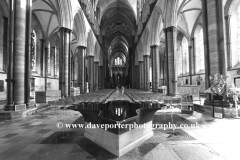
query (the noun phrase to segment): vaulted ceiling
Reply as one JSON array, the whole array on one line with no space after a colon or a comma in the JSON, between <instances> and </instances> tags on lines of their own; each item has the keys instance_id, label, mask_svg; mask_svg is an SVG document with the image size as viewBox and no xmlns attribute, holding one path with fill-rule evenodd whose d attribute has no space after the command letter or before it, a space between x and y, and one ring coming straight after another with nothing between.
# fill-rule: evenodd
<instances>
[{"instance_id":1,"label":"vaulted ceiling","mask_svg":"<svg viewBox=\"0 0 240 160\"><path fill-rule=\"evenodd\" d=\"M32 9L33 14L37 17L38 21L39 21L42 28L43 32L45 38L48 38L59 30L59 27L61 23L61 19L59 14L60 12L59 3L58 5L58 0L33 0ZM72 35L73 39L75 39L75 35Z\"/></svg>"},{"instance_id":2,"label":"vaulted ceiling","mask_svg":"<svg viewBox=\"0 0 240 160\"><path fill-rule=\"evenodd\" d=\"M114 62L114 58L118 57L123 58L125 63L128 58L129 53L128 49L132 44L132 38L135 34L136 24L136 7L137 1L135 0L99 0L96 7L99 8L100 12L100 17L99 17L101 32L105 39L105 45L108 49L108 54L109 62L112 63Z\"/></svg>"},{"instance_id":3,"label":"vaulted ceiling","mask_svg":"<svg viewBox=\"0 0 240 160\"><path fill-rule=\"evenodd\" d=\"M188 36L190 37L193 31L194 27L194 25L198 19L201 18L201 13L202 7L201 0L180 0L178 13L179 15L177 23L178 26L185 32L186 36ZM202 19L199 19L200 20Z\"/></svg>"}]
</instances>

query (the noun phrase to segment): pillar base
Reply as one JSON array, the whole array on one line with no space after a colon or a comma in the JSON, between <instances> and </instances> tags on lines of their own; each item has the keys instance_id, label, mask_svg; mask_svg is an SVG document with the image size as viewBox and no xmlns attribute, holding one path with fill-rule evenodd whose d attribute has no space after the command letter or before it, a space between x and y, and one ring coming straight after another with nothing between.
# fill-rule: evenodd
<instances>
[{"instance_id":1,"label":"pillar base","mask_svg":"<svg viewBox=\"0 0 240 160\"><path fill-rule=\"evenodd\" d=\"M214 106L219 107L221 107L223 105L224 108L229 108L230 106L229 102L225 101L223 101L215 100L214 102ZM205 100L204 103L204 105L211 106L213 106L213 101L211 100Z\"/></svg>"},{"instance_id":2,"label":"pillar base","mask_svg":"<svg viewBox=\"0 0 240 160\"><path fill-rule=\"evenodd\" d=\"M14 111L15 109L15 105L13 104L7 104L4 106L4 110L7 111Z\"/></svg>"}]
</instances>

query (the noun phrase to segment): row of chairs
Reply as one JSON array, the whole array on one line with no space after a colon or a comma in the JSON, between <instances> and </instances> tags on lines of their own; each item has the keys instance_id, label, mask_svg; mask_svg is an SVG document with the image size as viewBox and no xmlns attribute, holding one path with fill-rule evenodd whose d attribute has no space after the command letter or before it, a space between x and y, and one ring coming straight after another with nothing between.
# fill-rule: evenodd
<instances>
[{"instance_id":1,"label":"row of chairs","mask_svg":"<svg viewBox=\"0 0 240 160\"><path fill-rule=\"evenodd\" d=\"M114 90L110 89L106 89L104 90L100 90L96 92L92 93L88 93L76 96L69 97L64 99L61 99L53 101L48 101L48 105L54 107L56 107L62 109L70 108L74 107L78 107L80 105L88 104L101 103L105 102L108 97L112 94Z\"/></svg>"},{"instance_id":2,"label":"row of chairs","mask_svg":"<svg viewBox=\"0 0 240 160\"><path fill-rule=\"evenodd\" d=\"M175 96L176 97L170 96L165 96L160 93L155 93L144 91L133 89L128 89L126 92L132 99L134 102L139 103L146 102L155 103L159 103L164 104L169 107L178 108L182 110L194 110L194 108L193 99L191 95Z\"/></svg>"}]
</instances>

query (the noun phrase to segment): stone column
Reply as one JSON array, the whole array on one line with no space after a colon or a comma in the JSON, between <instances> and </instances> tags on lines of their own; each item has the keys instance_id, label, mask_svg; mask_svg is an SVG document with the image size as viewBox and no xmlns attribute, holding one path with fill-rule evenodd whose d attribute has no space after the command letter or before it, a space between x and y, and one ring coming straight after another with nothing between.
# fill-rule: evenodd
<instances>
[{"instance_id":1,"label":"stone column","mask_svg":"<svg viewBox=\"0 0 240 160\"><path fill-rule=\"evenodd\" d=\"M8 54L9 58L8 69L6 83L7 81L7 103L4 108L6 110L13 110L14 108L13 91L13 81L14 83L13 76L13 42L14 36L13 38L14 32L14 7L12 6L16 6L14 4L15 1L13 0L9 0L9 40L9 45Z\"/></svg>"},{"instance_id":2,"label":"stone column","mask_svg":"<svg viewBox=\"0 0 240 160\"><path fill-rule=\"evenodd\" d=\"M99 62L94 62L94 91L98 91L98 83L99 69Z\"/></svg>"},{"instance_id":3,"label":"stone column","mask_svg":"<svg viewBox=\"0 0 240 160\"><path fill-rule=\"evenodd\" d=\"M69 61L68 66L69 66L68 71L68 95L71 96L71 81L72 73L71 71L72 67L71 63L72 65L73 61L71 57L71 47L72 33L71 35L72 31L73 30L67 29L66 30L66 31L68 35L68 43L69 41L68 46L68 55L69 59L68 63ZM74 86L74 79L73 81L73 88Z\"/></svg>"},{"instance_id":4,"label":"stone column","mask_svg":"<svg viewBox=\"0 0 240 160\"><path fill-rule=\"evenodd\" d=\"M192 46L189 46L189 71L190 81L190 85L192 85L192 75L193 71L192 73L193 66L192 59L193 56L192 51Z\"/></svg>"},{"instance_id":5,"label":"stone column","mask_svg":"<svg viewBox=\"0 0 240 160\"><path fill-rule=\"evenodd\" d=\"M77 52L78 56L78 82L80 89L81 94L83 94L85 91L85 48L87 48L83 46L79 46L78 49L78 54Z\"/></svg>"},{"instance_id":6,"label":"stone column","mask_svg":"<svg viewBox=\"0 0 240 160\"><path fill-rule=\"evenodd\" d=\"M98 73L99 71L98 76L98 81L99 89L102 89L102 66L100 66L100 62L99 61L99 66Z\"/></svg>"},{"instance_id":7,"label":"stone column","mask_svg":"<svg viewBox=\"0 0 240 160\"><path fill-rule=\"evenodd\" d=\"M144 60L143 64L144 68L144 90L147 91L150 89L150 71L149 73L150 65L150 55L145 55L143 56Z\"/></svg>"},{"instance_id":8,"label":"stone column","mask_svg":"<svg viewBox=\"0 0 240 160\"><path fill-rule=\"evenodd\" d=\"M43 69L44 61L43 63L44 55L44 50L45 42L44 44L45 40L44 39L40 39L41 43L41 50L40 63L40 75L43 76Z\"/></svg>"},{"instance_id":9,"label":"stone column","mask_svg":"<svg viewBox=\"0 0 240 160\"><path fill-rule=\"evenodd\" d=\"M223 21L224 23L223 10L223 2L218 0L203 0L202 3L202 11L203 25L204 41L205 65L205 72L206 90L209 86L210 88L209 77L211 75L215 75L216 73L220 73L221 75L226 76L227 74L227 58L225 50L225 44L224 39L225 41L224 32L224 26ZM207 94L205 103L206 105L211 103L212 98L210 94ZM224 95L226 99L226 91Z\"/></svg>"},{"instance_id":10,"label":"stone column","mask_svg":"<svg viewBox=\"0 0 240 160\"><path fill-rule=\"evenodd\" d=\"M56 69L56 47L52 47L52 49L53 55L52 53L53 60L53 64L52 71L54 79L56 76L57 78Z\"/></svg>"},{"instance_id":11,"label":"stone column","mask_svg":"<svg viewBox=\"0 0 240 160\"><path fill-rule=\"evenodd\" d=\"M13 67L14 85L13 90L14 104L17 105L24 104L25 102L25 57L26 29L26 24L27 18L26 20L27 4L27 0L15 0L14 9L15 13L14 22L14 37L13 42L14 40L13 50L14 54L13 61L14 66Z\"/></svg>"},{"instance_id":12,"label":"stone column","mask_svg":"<svg viewBox=\"0 0 240 160\"><path fill-rule=\"evenodd\" d=\"M70 36L69 38L71 31L72 30L65 28L64 39L64 83L65 81L64 86L64 97L68 97L70 96L69 89L70 85L69 87L69 66L70 50Z\"/></svg>"},{"instance_id":13,"label":"stone column","mask_svg":"<svg viewBox=\"0 0 240 160\"><path fill-rule=\"evenodd\" d=\"M60 45L59 60L59 78L60 84L59 82L59 87L61 91L61 97L64 98L64 46L65 48L64 42L65 36L64 38L65 27L64 29L63 27L59 29L60 35Z\"/></svg>"},{"instance_id":14,"label":"stone column","mask_svg":"<svg viewBox=\"0 0 240 160\"><path fill-rule=\"evenodd\" d=\"M25 49L25 103L29 108L30 102L30 71L31 71L30 66L31 62L30 64L31 47L31 33L32 27L31 29L32 13L32 0L27 0L27 4L26 10L27 8L26 19L26 32Z\"/></svg>"},{"instance_id":15,"label":"stone column","mask_svg":"<svg viewBox=\"0 0 240 160\"><path fill-rule=\"evenodd\" d=\"M87 92L87 84L86 86L87 78L87 67L86 64L87 58L86 54L87 56L86 48L86 46L83 50L84 60L84 92Z\"/></svg>"},{"instance_id":16,"label":"stone column","mask_svg":"<svg viewBox=\"0 0 240 160\"><path fill-rule=\"evenodd\" d=\"M48 51L49 53L48 43L46 43L45 54L45 91L47 91L47 87L48 73L48 66L49 68L48 63L48 53L49 55Z\"/></svg>"},{"instance_id":17,"label":"stone column","mask_svg":"<svg viewBox=\"0 0 240 160\"><path fill-rule=\"evenodd\" d=\"M196 52L195 47L196 49L195 42L195 38L192 38L191 40L191 44L192 48L191 46L191 52L188 53L191 53L192 57L191 60L192 58L192 69L191 70L192 74L196 74Z\"/></svg>"},{"instance_id":18,"label":"stone column","mask_svg":"<svg viewBox=\"0 0 240 160\"><path fill-rule=\"evenodd\" d=\"M140 89L143 90L144 88L144 79L143 75L144 71L143 66L143 61L139 61L139 79Z\"/></svg>"},{"instance_id":19,"label":"stone column","mask_svg":"<svg viewBox=\"0 0 240 160\"><path fill-rule=\"evenodd\" d=\"M93 86L94 82L93 77L94 79L94 56L90 55L88 55L88 78L89 92L92 92L93 90Z\"/></svg>"},{"instance_id":20,"label":"stone column","mask_svg":"<svg viewBox=\"0 0 240 160\"><path fill-rule=\"evenodd\" d=\"M156 45L152 46L151 47L151 55L152 59L151 57L152 63L152 90L153 92L157 92L158 91L159 81L160 78L158 77L160 76L159 73L159 68L160 70L159 63L159 46Z\"/></svg>"},{"instance_id":21,"label":"stone column","mask_svg":"<svg viewBox=\"0 0 240 160\"><path fill-rule=\"evenodd\" d=\"M177 62L176 58L177 52L176 35L177 31L176 27L172 26L164 29L165 33L166 47L167 65L167 94L170 95L176 95L178 91L177 90L177 79L178 81L177 72Z\"/></svg>"},{"instance_id":22,"label":"stone column","mask_svg":"<svg viewBox=\"0 0 240 160\"><path fill-rule=\"evenodd\" d=\"M163 54L162 50L158 53L160 54L159 58L160 57L159 63L160 69L159 68L160 72L159 75L160 73L160 82L159 82L161 87L162 85L163 87L164 75L163 77L164 73L164 52Z\"/></svg>"},{"instance_id":23,"label":"stone column","mask_svg":"<svg viewBox=\"0 0 240 160\"><path fill-rule=\"evenodd\" d=\"M228 57L228 67L229 69L232 68L231 60L232 58L232 53L231 38L231 29L230 25L231 15L228 15L226 16L225 17L226 34L226 43L227 47L226 49Z\"/></svg>"}]
</instances>

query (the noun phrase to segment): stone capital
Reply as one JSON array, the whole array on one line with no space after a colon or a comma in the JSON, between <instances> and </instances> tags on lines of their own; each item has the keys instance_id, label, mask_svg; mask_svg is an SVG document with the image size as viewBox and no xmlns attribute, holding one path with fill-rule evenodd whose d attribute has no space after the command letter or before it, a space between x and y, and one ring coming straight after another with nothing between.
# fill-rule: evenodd
<instances>
[{"instance_id":1,"label":"stone capital","mask_svg":"<svg viewBox=\"0 0 240 160\"><path fill-rule=\"evenodd\" d=\"M150 55L143 55L143 57L150 57Z\"/></svg>"},{"instance_id":2,"label":"stone capital","mask_svg":"<svg viewBox=\"0 0 240 160\"><path fill-rule=\"evenodd\" d=\"M169 32L173 32L177 30L178 29L174 26L171 26L164 29L165 34L166 33Z\"/></svg>"},{"instance_id":3,"label":"stone capital","mask_svg":"<svg viewBox=\"0 0 240 160\"><path fill-rule=\"evenodd\" d=\"M88 58L94 58L94 55L87 55Z\"/></svg>"},{"instance_id":4,"label":"stone capital","mask_svg":"<svg viewBox=\"0 0 240 160\"><path fill-rule=\"evenodd\" d=\"M159 45L154 45L150 46L151 49L158 48L159 48Z\"/></svg>"},{"instance_id":5,"label":"stone capital","mask_svg":"<svg viewBox=\"0 0 240 160\"><path fill-rule=\"evenodd\" d=\"M60 27L62 28L59 28L59 32L65 33L63 32L65 32L65 28L64 27Z\"/></svg>"},{"instance_id":6,"label":"stone capital","mask_svg":"<svg viewBox=\"0 0 240 160\"><path fill-rule=\"evenodd\" d=\"M231 19L231 15L227 15L223 18L225 18L225 20L229 21Z\"/></svg>"},{"instance_id":7,"label":"stone capital","mask_svg":"<svg viewBox=\"0 0 240 160\"><path fill-rule=\"evenodd\" d=\"M71 29L65 28L65 33L69 33L69 34L73 31Z\"/></svg>"},{"instance_id":8,"label":"stone capital","mask_svg":"<svg viewBox=\"0 0 240 160\"><path fill-rule=\"evenodd\" d=\"M86 49L86 47L84 46L77 46L77 49Z\"/></svg>"}]
</instances>

